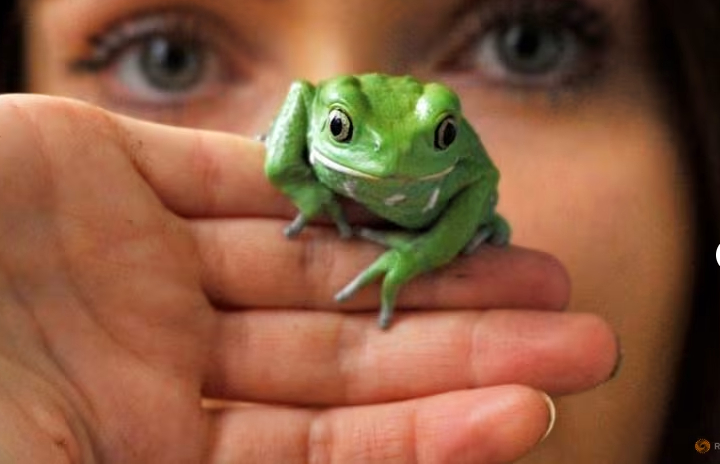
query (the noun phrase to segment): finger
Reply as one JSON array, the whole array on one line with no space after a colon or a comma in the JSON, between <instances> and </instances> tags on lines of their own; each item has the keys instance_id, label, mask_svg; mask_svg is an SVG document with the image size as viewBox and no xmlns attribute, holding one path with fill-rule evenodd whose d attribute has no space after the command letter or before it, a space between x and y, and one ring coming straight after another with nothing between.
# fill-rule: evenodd
<instances>
[{"instance_id":1,"label":"finger","mask_svg":"<svg viewBox=\"0 0 720 464\"><path fill-rule=\"evenodd\" d=\"M406 399L454 390L511 383L525 384L554 394L579 392L605 381L613 370L618 354L616 340L609 325L595 315L512 310L494 310L480 313L469 311L442 311L400 314L388 332L376 328L374 315L343 316L339 314L298 311L255 311L222 314L215 346L210 357L204 392L209 397L266 402L331 405L372 403Z\"/></svg>"},{"instance_id":2,"label":"finger","mask_svg":"<svg viewBox=\"0 0 720 464\"><path fill-rule=\"evenodd\" d=\"M1 133L12 140L18 131L28 127L34 134L35 142L41 141L44 149L59 153L72 144L84 154L86 146L94 147L96 153L106 153L112 148L112 155L123 154L167 207L182 216L208 216L292 214L293 209L289 202L264 179L264 144L232 134L168 126L121 116L77 100L37 95L6 95L0 97L0 127L10 127L14 130Z\"/></svg>"},{"instance_id":3,"label":"finger","mask_svg":"<svg viewBox=\"0 0 720 464\"><path fill-rule=\"evenodd\" d=\"M125 117L118 117L118 121L127 132L128 141L134 149L130 152L137 168L169 207L182 216L217 216L292 215L295 209L266 179L264 173L265 150L263 143L236 135L218 132L174 127L142 121Z\"/></svg>"},{"instance_id":4,"label":"finger","mask_svg":"<svg viewBox=\"0 0 720 464\"><path fill-rule=\"evenodd\" d=\"M554 409L544 394L525 387L515 386L501 386L487 389L457 392L401 403L334 409L316 412L303 410L259 407L243 407L212 412L214 433L211 445L211 463L242 462L252 463L281 462L286 464L315 462L348 464L361 463L462 463L485 464L511 462L526 454L543 438L554 417Z\"/></svg>"},{"instance_id":5,"label":"finger","mask_svg":"<svg viewBox=\"0 0 720 464\"><path fill-rule=\"evenodd\" d=\"M382 253L381 247L358 240L341 240L332 228L312 227L300 237L290 240L283 236L283 222L277 220L239 220L193 221L192 225L202 262L203 284L211 299L224 305L250 307L309 307L342 310L379 309L379 284L375 283L361 290L348 301L336 304L334 295ZM418 277L403 287L400 292L399 306L426 308L446 307L479 308L529 308L557 310L565 306L569 297L569 280L563 266L553 257L545 253L517 247L500 249L488 246L480 249L471 256L463 256L444 268Z\"/></svg>"}]
</instances>

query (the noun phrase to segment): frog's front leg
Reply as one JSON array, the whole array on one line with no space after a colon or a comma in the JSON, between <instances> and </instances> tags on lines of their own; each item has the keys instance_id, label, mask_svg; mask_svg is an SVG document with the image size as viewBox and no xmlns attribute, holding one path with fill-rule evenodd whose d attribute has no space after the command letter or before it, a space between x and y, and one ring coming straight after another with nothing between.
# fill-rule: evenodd
<instances>
[{"instance_id":1,"label":"frog's front leg","mask_svg":"<svg viewBox=\"0 0 720 464\"><path fill-rule=\"evenodd\" d=\"M265 170L268 180L288 196L299 210L299 214L285 230L285 234L290 237L299 234L309 221L321 214L328 214L337 225L340 235L346 238L351 236L351 229L346 220L341 207L334 193L318 181L308 161L308 145L309 113L312 101L315 95L315 87L307 81L300 80L293 83L278 115L272 125L266 139L267 155L265 163Z\"/></svg>"},{"instance_id":2,"label":"frog's front leg","mask_svg":"<svg viewBox=\"0 0 720 464\"><path fill-rule=\"evenodd\" d=\"M313 183L311 182L304 185L298 185L290 189L288 193L299 210L298 213L289 226L285 228L284 232L287 237L294 237L300 233L312 218L324 213L331 217L331 218L336 225L341 238L350 238L352 235L352 229L345 219L344 213L334 193L319 183Z\"/></svg>"}]
</instances>

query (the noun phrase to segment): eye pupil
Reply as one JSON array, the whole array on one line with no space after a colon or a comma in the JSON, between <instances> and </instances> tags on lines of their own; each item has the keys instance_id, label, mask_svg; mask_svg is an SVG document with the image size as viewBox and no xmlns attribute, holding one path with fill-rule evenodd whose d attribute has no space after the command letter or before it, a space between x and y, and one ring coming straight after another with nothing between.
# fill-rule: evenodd
<instances>
[{"instance_id":1,"label":"eye pupil","mask_svg":"<svg viewBox=\"0 0 720 464\"><path fill-rule=\"evenodd\" d=\"M454 141L457 135L457 129L455 120L451 115L441 121L436 130L435 139L435 148L441 150L447 149Z\"/></svg>"},{"instance_id":2,"label":"eye pupil","mask_svg":"<svg viewBox=\"0 0 720 464\"><path fill-rule=\"evenodd\" d=\"M557 66L565 53L564 38L561 32L533 22L526 21L516 23L500 31L497 44L497 52L501 60L511 69L515 71L530 74L538 74L547 72Z\"/></svg>"},{"instance_id":3,"label":"eye pupil","mask_svg":"<svg viewBox=\"0 0 720 464\"><path fill-rule=\"evenodd\" d=\"M205 57L202 48L188 41L173 40L165 37L156 37L145 44L141 52L140 64L148 81L153 87L167 91L180 91L189 89L200 81L204 68Z\"/></svg>"},{"instance_id":4,"label":"eye pupil","mask_svg":"<svg viewBox=\"0 0 720 464\"><path fill-rule=\"evenodd\" d=\"M448 146L455 140L456 136L456 129L454 125L455 124L449 124L444 132L443 137L443 145Z\"/></svg>"},{"instance_id":5,"label":"eye pupil","mask_svg":"<svg viewBox=\"0 0 720 464\"><path fill-rule=\"evenodd\" d=\"M335 140L339 142L348 142L352 138L353 132L353 127L349 116L343 111L339 109L333 109L329 115L329 126L330 132Z\"/></svg>"},{"instance_id":6,"label":"eye pupil","mask_svg":"<svg viewBox=\"0 0 720 464\"><path fill-rule=\"evenodd\" d=\"M336 117L331 120L330 125L330 129L332 134L337 137L338 136L342 133L343 125L343 123L341 119L337 117Z\"/></svg>"},{"instance_id":7,"label":"eye pupil","mask_svg":"<svg viewBox=\"0 0 720 464\"><path fill-rule=\"evenodd\" d=\"M536 55L541 45L541 40L538 31L532 30L523 30L517 27L510 30L507 37L510 46L515 48L516 54L521 57L527 58Z\"/></svg>"}]
</instances>

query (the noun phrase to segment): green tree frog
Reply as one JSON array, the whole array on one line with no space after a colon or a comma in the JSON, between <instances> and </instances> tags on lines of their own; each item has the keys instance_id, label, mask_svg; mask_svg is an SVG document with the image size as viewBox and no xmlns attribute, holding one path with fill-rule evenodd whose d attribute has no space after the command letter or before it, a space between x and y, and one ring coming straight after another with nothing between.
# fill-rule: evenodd
<instances>
[{"instance_id":1,"label":"green tree frog","mask_svg":"<svg viewBox=\"0 0 720 464\"><path fill-rule=\"evenodd\" d=\"M337 76L314 85L302 80L294 82L266 138L267 153L265 171L271 183L288 196L300 211L285 231L285 236L294 237L315 217L325 213L334 221L342 237L359 236L389 248L335 296L339 302L350 297L360 288L383 276L379 326L386 329L390 324L397 295L401 286L419 274L443 266L462 252L469 253L484 241L501 247L509 242L510 228L506 220L495 211L499 173L471 126L463 116L458 95L440 83L423 83L410 76L391 76L380 74ZM346 221L338 196L350 198L398 227L384 231L363 228L353 230Z\"/></svg>"}]
</instances>

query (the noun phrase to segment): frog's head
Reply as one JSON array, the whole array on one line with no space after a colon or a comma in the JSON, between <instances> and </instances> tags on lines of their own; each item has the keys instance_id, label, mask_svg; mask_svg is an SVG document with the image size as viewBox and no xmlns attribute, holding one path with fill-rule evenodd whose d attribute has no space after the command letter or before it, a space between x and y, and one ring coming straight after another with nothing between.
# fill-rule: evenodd
<instances>
[{"instance_id":1,"label":"frog's head","mask_svg":"<svg viewBox=\"0 0 720 464\"><path fill-rule=\"evenodd\" d=\"M467 140L475 136L470 127L463 119L459 100L456 94L446 86L436 83L422 83L410 77L394 77L372 74L371 75L338 77L319 84L312 111L309 133L311 163L321 163L331 169L367 179L438 179L444 177L454 169L460 158L468 153Z\"/></svg>"}]
</instances>

